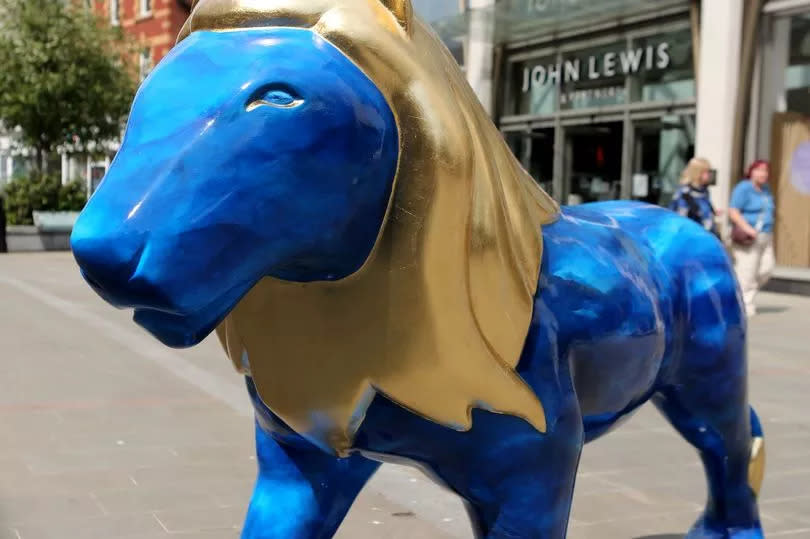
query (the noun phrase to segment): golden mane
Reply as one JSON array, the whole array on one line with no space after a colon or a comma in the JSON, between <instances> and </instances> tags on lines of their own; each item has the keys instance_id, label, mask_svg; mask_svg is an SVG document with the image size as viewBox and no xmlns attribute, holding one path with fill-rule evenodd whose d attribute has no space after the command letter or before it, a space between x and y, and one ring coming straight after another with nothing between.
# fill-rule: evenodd
<instances>
[{"instance_id":1,"label":"golden mane","mask_svg":"<svg viewBox=\"0 0 810 539\"><path fill-rule=\"evenodd\" d=\"M531 319L542 251L541 226L556 219L558 207L521 168L472 91L447 49L426 25L412 15L408 0L199 0L178 39L200 30L228 31L246 28L277 26L309 28L343 51L383 92L396 118L400 137L400 157L388 213L373 252L361 270L343 281L300 284L263 278L216 330L234 364L252 375L263 402L293 429L325 449L345 455L376 391L423 417L456 429L470 429L472 407L520 416L542 431L546 429L543 407L532 390L515 372Z\"/></svg>"}]
</instances>

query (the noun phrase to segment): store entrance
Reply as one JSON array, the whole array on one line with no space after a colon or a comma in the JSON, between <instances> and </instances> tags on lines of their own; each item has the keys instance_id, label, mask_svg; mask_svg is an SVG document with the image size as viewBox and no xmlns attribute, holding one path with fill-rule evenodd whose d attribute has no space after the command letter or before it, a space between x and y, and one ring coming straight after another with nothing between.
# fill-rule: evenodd
<instances>
[{"instance_id":1,"label":"store entrance","mask_svg":"<svg viewBox=\"0 0 810 539\"><path fill-rule=\"evenodd\" d=\"M508 132L504 134L507 143L524 168L547 193L552 194L553 190L554 135L554 128L542 128L521 132Z\"/></svg>"},{"instance_id":2,"label":"store entrance","mask_svg":"<svg viewBox=\"0 0 810 539\"><path fill-rule=\"evenodd\" d=\"M679 184L680 175L694 151L694 135L695 129L693 116L664 116L659 119L637 122L635 126L636 131L632 173L632 182L631 195L633 199L665 206L669 203Z\"/></svg>"},{"instance_id":3,"label":"store entrance","mask_svg":"<svg viewBox=\"0 0 810 539\"><path fill-rule=\"evenodd\" d=\"M566 127L566 184L568 188L567 204L573 205L590 202L616 199L620 198L621 190L622 158L623 126L621 122Z\"/></svg>"}]
</instances>

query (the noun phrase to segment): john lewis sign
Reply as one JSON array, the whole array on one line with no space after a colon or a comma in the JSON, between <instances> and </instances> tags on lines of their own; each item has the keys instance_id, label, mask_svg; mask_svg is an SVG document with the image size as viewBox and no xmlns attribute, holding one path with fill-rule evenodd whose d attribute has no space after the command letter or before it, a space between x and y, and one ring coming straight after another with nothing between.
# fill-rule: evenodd
<instances>
[{"instance_id":1,"label":"john lewis sign","mask_svg":"<svg viewBox=\"0 0 810 539\"><path fill-rule=\"evenodd\" d=\"M650 46L628 50L607 52L601 55L593 55L586 58L569 59L556 64L531 66L524 67L522 90L525 93L533 89L549 85L558 85L580 81L631 75L640 71L661 70L666 69L671 63L669 48L669 43L663 42L655 46Z\"/></svg>"}]
</instances>

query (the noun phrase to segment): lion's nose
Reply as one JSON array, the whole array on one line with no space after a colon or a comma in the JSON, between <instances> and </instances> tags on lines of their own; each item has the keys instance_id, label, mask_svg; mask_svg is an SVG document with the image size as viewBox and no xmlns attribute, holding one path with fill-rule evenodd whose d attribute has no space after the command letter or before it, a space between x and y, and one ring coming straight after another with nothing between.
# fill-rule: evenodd
<instances>
[{"instance_id":1,"label":"lion's nose","mask_svg":"<svg viewBox=\"0 0 810 539\"><path fill-rule=\"evenodd\" d=\"M166 283L161 284L160 276L151 275L144 268L149 258L148 251L155 246L150 241L145 232L136 232L123 227L118 229L106 226L99 226L100 222L115 222L114 218L101 221L94 215L95 208L86 208L79 217L71 235L71 245L74 256L86 281L105 301L119 308L136 308L149 309L176 314L184 309L172 298L171 287L166 291Z\"/></svg>"},{"instance_id":2,"label":"lion's nose","mask_svg":"<svg viewBox=\"0 0 810 539\"><path fill-rule=\"evenodd\" d=\"M85 279L102 298L118 307L130 307L135 299L133 292L129 284L130 278L138 263L142 252L145 238L140 234L131 233L103 225L93 214L92 210L81 213L74 226L71 236L71 245L72 251Z\"/></svg>"}]
</instances>

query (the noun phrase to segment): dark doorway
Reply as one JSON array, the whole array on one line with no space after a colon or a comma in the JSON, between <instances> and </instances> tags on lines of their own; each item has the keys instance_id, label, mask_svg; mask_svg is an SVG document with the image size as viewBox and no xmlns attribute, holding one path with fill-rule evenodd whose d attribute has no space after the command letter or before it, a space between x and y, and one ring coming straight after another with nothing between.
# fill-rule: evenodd
<instances>
[{"instance_id":1,"label":"dark doorway","mask_svg":"<svg viewBox=\"0 0 810 539\"><path fill-rule=\"evenodd\" d=\"M504 133L505 139L511 150L521 163L524 168L547 193L553 194L554 144L554 128L544 128L531 130L508 132Z\"/></svg>"},{"instance_id":2,"label":"dark doorway","mask_svg":"<svg viewBox=\"0 0 810 539\"><path fill-rule=\"evenodd\" d=\"M554 132L553 128L533 130L530 135L531 143L531 152L527 169L530 174L547 193L552 194L553 190Z\"/></svg>"},{"instance_id":3,"label":"dark doorway","mask_svg":"<svg viewBox=\"0 0 810 539\"><path fill-rule=\"evenodd\" d=\"M621 188L623 127L621 122L602 124L566 127L566 148L568 200L569 205L620 198Z\"/></svg>"}]
</instances>

